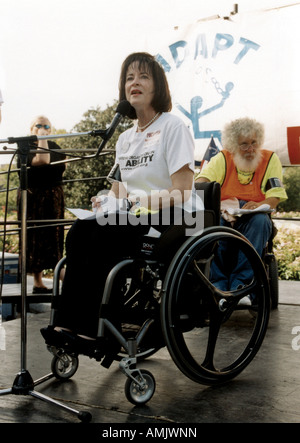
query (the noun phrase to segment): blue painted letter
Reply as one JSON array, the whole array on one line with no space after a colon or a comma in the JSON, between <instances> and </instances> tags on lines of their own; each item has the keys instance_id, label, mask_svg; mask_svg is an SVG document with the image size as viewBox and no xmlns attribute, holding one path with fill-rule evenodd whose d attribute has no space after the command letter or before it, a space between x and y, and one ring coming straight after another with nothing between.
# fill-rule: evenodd
<instances>
[{"instance_id":1,"label":"blue painted letter","mask_svg":"<svg viewBox=\"0 0 300 443\"><path fill-rule=\"evenodd\" d=\"M260 47L261 46L247 39L241 37L239 43L243 44L244 46L244 47L241 51L236 58L234 62L236 64L238 64L241 60L247 53L250 49L257 51Z\"/></svg>"},{"instance_id":2,"label":"blue painted letter","mask_svg":"<svg viewBox=\"0 0 300 443\"><path fill-rule=\"evenodd\" d=\"M169 46L171 53L176 65L176 68L179 68L183 62L185 58L188 54L188 52L186 48L187 44L187 42L182 40L183 41L179 41ZM178 48L184 48L184 54L182 59L180 61L178 53Z\"/></svg>"}]
</instances>

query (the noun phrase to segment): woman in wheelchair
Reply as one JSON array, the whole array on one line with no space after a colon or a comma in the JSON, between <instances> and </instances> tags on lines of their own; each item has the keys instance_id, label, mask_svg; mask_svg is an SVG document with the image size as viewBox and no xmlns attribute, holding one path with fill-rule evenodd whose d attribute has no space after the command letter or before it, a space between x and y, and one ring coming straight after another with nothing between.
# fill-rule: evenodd
<instances>
[{"instance_id":1,"label":"woman in wheelchair","mask_svg":"<svg viewBox=\"0 0 300 443\"><path fill-rule=\"evenodd\" d=\"M282 167L278 155L268 150L262 149L264 138L264 128L262 124L250 118L241 118L231 122L226 125L222 134L222 144L224 149L212 158L196 178L196 182L217 182L221 184L221 226L231 226L246 237L252 244L261 257L272 234L272 224L269 214L261 212L235 217L228 212L228 208L257 210L261 206L265 204L270 205L270 210L275 209L279 202L286 200L287 196L282 184ZM212 281L217 288L227 292L238 289L249 283L253 277L253 271L245 256L240 254L234 267L228 271L228 267L223 258L226 253L227 244L220 244L217 257L212 264L211 271ZM249 295L240 301L250 306L253 301Z\"/></svg>"},{"instance_id":2,"label":"woman in wheelchair","mask_svg":"<svg viewBox=\"0 0 300 443\"><path fill-rule=\"evenodd\" d=\"M112 268L125 257L133 256L138 252L142 237L148 233L151 226L157 231L163 232L180 212L181 218L186 214L203 209L203 203L194 190L194 143L189 130L179 118L170 114L172 106L168 83L163 69L153 56L146 53L133 53L126 58L122 65L119 84L119 100L126 100L130 103L128 117L136 121L134 125L120 136L116 146L116 158L115 165L119 170L121 181L113 181L111 189L107 195L102 194L92 198L92 207L97 216L91 220L77 220L69 231L66 241L66 270L57 312L55 324L42 329L41 333L49 346L62 346L67 343L77 352L89 354L99 344L96 339L97 335L100 305L107 276ZM120 301L117 288L112 298L114 319L118 314ZM169 213L165 220L164 213Z\"/></svg>"}]
</instances>

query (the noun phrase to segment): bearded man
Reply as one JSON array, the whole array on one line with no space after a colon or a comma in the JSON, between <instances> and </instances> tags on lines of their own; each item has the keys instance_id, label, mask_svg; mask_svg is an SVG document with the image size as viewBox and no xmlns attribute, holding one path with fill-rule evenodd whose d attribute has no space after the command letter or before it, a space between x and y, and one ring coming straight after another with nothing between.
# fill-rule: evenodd
<instances>
[{"instance_id":1,"label":"bearded man","mask_svg":"<svg viewBox=\"0 0 300 443\"><path fill-rule=\"evenodd\" d=\"M245 236L252 244L260 256L272 234L272 223L268 213L256 212L250 215L245 215L238 217L228 217L228 206L232 206L236 203L239 208L253 210L264 204L270 205L270 209L275 209L280 201L286 200L287 196L282 184L282 167L278 156L273 152L262 148L264 141L264 126L256 120L248 118L240 118L227 124L222 133L222 144L224 149L215 156L211 160L196 178L196 182L206 182L215 181L221 184L221 225L231 226ZM222 290L234 290L250 282L253 276L246 262L241 256L231 273L226 275L223 270L221 255L223 245L219 254L219 258L213 262L211 270L215 286ZM250 298L247 304L251 303Z\"/></svg>"}]
</instances>

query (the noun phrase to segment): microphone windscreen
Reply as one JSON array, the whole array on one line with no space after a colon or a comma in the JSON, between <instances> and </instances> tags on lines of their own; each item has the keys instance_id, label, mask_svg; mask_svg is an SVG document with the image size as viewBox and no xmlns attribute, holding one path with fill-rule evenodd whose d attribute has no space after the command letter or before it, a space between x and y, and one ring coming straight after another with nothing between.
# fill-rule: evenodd
<instances>
[{"instance_id":1,"label":"microphone windscreen","mask_svg":"<svg viewBox=\"0 0 300 443\"><path fill-rule=\"evenodd\" d=\"M122 115L123 116L127 116L129 115L132 108L131 104L126 100L122 100L118 105L116 111L116 113L118 113Z\"/></svg>"}]
</instances>

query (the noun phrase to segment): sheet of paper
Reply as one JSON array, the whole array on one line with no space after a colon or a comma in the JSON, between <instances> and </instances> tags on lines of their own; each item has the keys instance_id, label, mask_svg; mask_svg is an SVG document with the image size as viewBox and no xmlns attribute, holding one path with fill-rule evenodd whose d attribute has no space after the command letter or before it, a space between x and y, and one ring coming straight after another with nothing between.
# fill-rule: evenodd
<instances>
[{"instance_id":1,"label":"sheet of paper","mask_svg":"<svg viewBox=\"0 0 300 443\"><path fill-rule=\"evenodd\" d=\"M151 226L148 232L145 236L151 237L154 238L159 238L161 236L161 232L160 232L154 228L152 227Z\"/></svg>"},{"instance_id":2,"label":"sheet of paper","mask_svg":"<svg viewBox=\"0 0 300 443\"><path fill-rule=\"evenodd\" d=\"M237 216L259 212L269 213L273 212L273 209L270 208L270 205L266 204L264 204L254 209L247 209L231 208L227 208L226 210L229 214Z\"/></svg>"},{"instance_id":3,"label":"sheet of paper","mask_svg":"<svg viewBox=\"0 0 300 443\"><path fill-rule=\"evenodd\" d=\"M67 210L68 210L75 215L78 219L82 220L87 219L92 219L96 218L96 213L92 212L94 211L85 210L78 208L67 208Z\"/></svg>"},{"instance_id":4,"label":"sheet of paper","mask_svg":"<svg viewBox=\"0 0 300 443\"><path fill-rule=\"evenodd\" d=\"M103 216L107 216L109 214L113 214L117 213L122 214L127 214L127 211L119 210L113 210L114 208L109 207L109 211L103 204L103 211L98 211L97 213L92 211L82 209L78 208L67 208L70 212L74 214L78 219L83 220L91 220L96 218L96 215L98 219Z\"/></svg>"}]
</instances>

